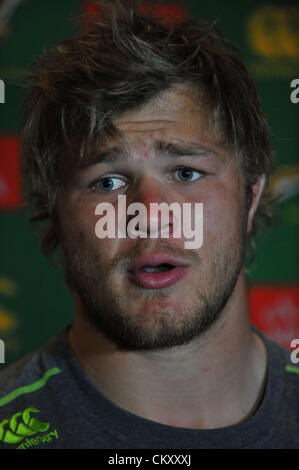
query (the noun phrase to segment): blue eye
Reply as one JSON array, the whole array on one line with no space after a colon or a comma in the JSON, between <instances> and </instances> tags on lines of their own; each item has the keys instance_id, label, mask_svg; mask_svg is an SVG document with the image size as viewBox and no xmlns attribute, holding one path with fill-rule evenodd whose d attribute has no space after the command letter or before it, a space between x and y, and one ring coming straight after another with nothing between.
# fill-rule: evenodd
<instances>
[{"instance_id":1,"label":"blue eye","mask_svg":"<svg viewBox=\"0 0 299 470\"><path fill-rule=\"evenodd\" d=\"M177 173L179 172L181 177L179 179L184 182L192 182L196 180L202 176L202 172L194 170L190 168L186 167L183 167L176 170L175 173ZM197 175L196 174L194 178L194 173L198 174Z\"/></svg>"},{"instance_id":2,"label":"blue eye","mask_svg":"<svg viewBox=\"0 0 299 470\"><path fill-rule=\"evenodd\" d=\"M117 177L114 177L108 176L98 180L91 185L90 188L94 190L98 190L106 192L114 191L118 189L126 184L123 180Z\"/></svg>"}]
</instances>

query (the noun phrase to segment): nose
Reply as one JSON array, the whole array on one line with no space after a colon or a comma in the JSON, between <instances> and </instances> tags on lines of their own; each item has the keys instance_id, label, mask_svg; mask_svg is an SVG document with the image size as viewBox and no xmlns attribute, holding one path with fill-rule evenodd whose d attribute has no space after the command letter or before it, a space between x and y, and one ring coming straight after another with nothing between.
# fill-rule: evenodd
<instances>
[{"instance_id":1,"label":"nose","mask_svg":"<svg viewBox=\"0 0 299 470\"><path fill-rule=\"evenodd\" d=\"M130 212L128 213L127 226L128 232L130 229L130 222L136 215L136 211L138 211L138 224L133 228L138 232L140 237L163 238L171 237L175 231L178 225L178 213L179 203L175 201L171 201L172 198L169 189L165 183L159 181L155 178L146 177L139 181L132 200L130 197Z\"/></svg>"}]
</instances>

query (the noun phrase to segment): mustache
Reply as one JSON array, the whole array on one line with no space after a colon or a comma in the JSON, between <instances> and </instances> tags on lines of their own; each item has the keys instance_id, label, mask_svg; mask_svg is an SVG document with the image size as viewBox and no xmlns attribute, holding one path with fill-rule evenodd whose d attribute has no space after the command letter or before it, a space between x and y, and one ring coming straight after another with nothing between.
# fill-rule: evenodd
<instances>
[{"instance_id":1,"label":"mustache","mask_svg":"<svg viewBox=\"0 0 299 470\"><path fill-rule=\"evenodd\" d=\"M72 289L74 276L78 279L86 279L88 283L92 279L97 279L99 282L114 283L116 275L125 275L129 267L132 263L136 262L138 258L149 253L157 253L170 256L192 264L198 264L202 261L197 250L179 248L170 244L168 240L162 239L150 240L152 239L142 239L137 243L125 252L120 253L110 260L106 261L89 245L84 245L83 242L74 244L73 242L63 244L64 258L63 263L65 270L65 280L68 286Z\"/></svg>"}]
</instances>

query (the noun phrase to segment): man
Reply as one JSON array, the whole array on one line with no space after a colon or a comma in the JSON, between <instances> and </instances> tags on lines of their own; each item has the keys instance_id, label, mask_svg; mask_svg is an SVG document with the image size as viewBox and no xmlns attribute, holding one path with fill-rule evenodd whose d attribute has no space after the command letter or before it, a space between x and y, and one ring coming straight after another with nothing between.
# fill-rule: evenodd
<instances>
[{"instance_id":1,"label":"man","mask_svg":"<svg viewBox=\"0 0 299 470\"><path fill-rule=\"evenodd\" d=\"M85 25L80 37L60 43L57 49L41 58L26 105L23 137L24 171L29 181L35 210L33 220L49 220L42 246L45 254L50 254L59 243L62 247L66 282L77 300L74 322L44 347L7 368L0 377L0 446L4 448L95 448L134 449L276 448L299 448L299 369L291 366L289 352L258 331L249 321L244 265L245 250L256 230L256 218L268 214L265 186L271 167L271 147L268 127L253 84L236 48L211 26L200 22L188 22L172 26L140 13L138 9L117 4L112 10L102 7L100 19ZM203 242L200 248L185 248L186 236L175 237L174 232L180 222L171 211L168 221L150 208L153 203L203 205ZM137 203L146 209L135 225L140 237L120 236L98 238L95 227L103 214L98 207L113 208L118 222L125 217L125 227L131 222L134 211L123 214L119 196L126 196L126 207ZM158 233L150 232L155 220ZM161 237L164 229L168 230L169 237Z\"/></svg>"}]
</instances>

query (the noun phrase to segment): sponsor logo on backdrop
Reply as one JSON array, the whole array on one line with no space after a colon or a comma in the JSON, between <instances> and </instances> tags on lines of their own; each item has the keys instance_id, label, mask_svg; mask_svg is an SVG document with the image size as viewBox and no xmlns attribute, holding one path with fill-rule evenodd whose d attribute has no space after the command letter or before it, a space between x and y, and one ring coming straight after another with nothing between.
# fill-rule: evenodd
<instances>
[{"instance_id":1,"label":"sponsor logo on backdrop","mask_svg":"<svg viewBox=\"0 0 299 470\"><path fill-rule=\"evenodd\" d=\"M5 277L0 276L0 338L2 338L3 344L0 344L0 364L4 364L7 359L9 362L9 355L16 355L20 353L21 344L20 343L20 338L18 334L18 326L17 315L9 310L6 305L6 302L11 308L12 302L16 297L18 292L17 283L14 281ZM7 352L8 360L6 354Z\"/></svg>"},{"instance_id":2,"label":"sponsor logo on backdrop","mask_svg":"<svg viewBox=\"0 0 299 470\"><path fill-rule=\"evenodd\" d=\"M19 136L7 135L2 135L0 138L0 209L16 209L20 207L22 202L22 196L20 172L20 159L19 155L20 151L19 140Z\"/></svg>"},{"instance_id":3,"label":"sponsor logo on backdrop","mask_svg":"<svg viewBox=\"0 0 299 470\"><path fill-rule=\"evenodd\" d=\"M280 197L279 201L281 202L290 200L299 194L299 164L288 164L290 165L278 167L271 177L270 180L270 190L273 195Z\"/></svg>"},{"instance_id":4,"label":"sponsor logo on backdrop","mask_svg":"<svg viewBox=\"0 0 299 470\"><path fill-rule=\"evenodd\" d=\"M179 23L187 19L187 11L183 6L176 3L154 4L149 4L152 2L143 2L139 7L140 11L145 14L151 14L160 18L164 19L166 23ZM89 15L93 15L97 18L101 17L100 16L100 5L93 1L87 1L84 5L85 12Z\"/></svg>"},{"instance_id":5,"label":"sponsor logo on backdrop","mask_svg":"<svg viewBox=\"0 0 299 470\"><path fill-rule=\"evenodd\" d=\"M248 62L249 67L251 71L256 77L283 78L295 77L298 71L299 53L299 7L296 5L265 5L254 10L247 21L246 30L248 43L254 55L253 59Z\"/></svg>"},{"instance_id":6,"label":"sponsor logo on backdrop","mask_svg":"<svg viewBox=\"0 0 299 470\"><path fill-rule=\"evenodd\" d=\"M250 317L253 324L255 324L259 329L284 346L290 349L294 347L290 342L295 338L299 338L299 288L296 286L262 285L252 286L249 295Z\"/></svg>"}]
</instances>

